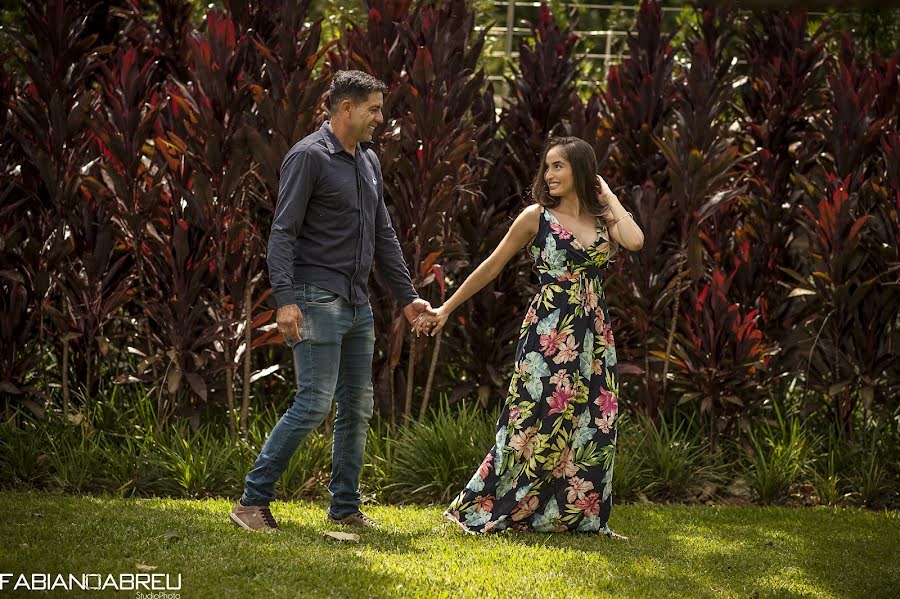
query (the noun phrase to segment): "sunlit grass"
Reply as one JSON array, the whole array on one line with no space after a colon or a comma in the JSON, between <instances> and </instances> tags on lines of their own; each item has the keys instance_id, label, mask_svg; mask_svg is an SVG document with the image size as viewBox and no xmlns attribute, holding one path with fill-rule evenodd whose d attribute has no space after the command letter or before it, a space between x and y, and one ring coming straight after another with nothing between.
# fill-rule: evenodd
<instances>
[{"instance_id":1,"label":"sunlit grass","mask_svg":"<svg viewBox=\"0 0 900 599\"><path fill-rule=\"evenodd\" d=\"M0 572L103 573L136 572L135 563L158 566L157 572L183 575L182 597L232 596L293 597L465 596L470 597L654 596L763 597L887 597L900 586L900 513L832 508L793 509L788 508L627 505L614 507L613 528L632 537L626 544L595 536L510 533L486 537L466 536L440 517L441 507L373 506L366 511L384 525L380 530L363 532L360 544L339 544L321 535L332 528L325 520L323 504L304 501L272 504L284 531L275 535L255 534L233 528L226 517L231 505L227 500L113 499L5 491L0 494L0 507L7 516L0 525L5 550L0 553Z\"/></svg>"}]
</instances>

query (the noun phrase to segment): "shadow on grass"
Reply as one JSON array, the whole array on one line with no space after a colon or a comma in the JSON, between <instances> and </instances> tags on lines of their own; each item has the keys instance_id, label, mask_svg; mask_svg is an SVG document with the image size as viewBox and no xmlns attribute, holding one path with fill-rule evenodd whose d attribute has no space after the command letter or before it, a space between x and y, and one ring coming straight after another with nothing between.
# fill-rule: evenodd
<instances>
[{"instance_id":1,"label":"shadow on grass","mask_svg":"<svg viewBox=\"0 0 900 599\"><path fill-rule=\"evenodd\" d=\"M585 533L530 533L509 531L501 534L507 542L533 548L550 548L575 554L577 560L592 561L599 556L624 570L642 572L643 582L650 587L668 591L718 595L738 591L746 597L758 591L764 595L793 596L815 596L891 597L900 583L900 571L894 559L900 549L900 514L886 520L863 510L683 506L625 506L616 513L618 531L631 537L625 542ZM875 542L879 538L887 541L887 545Z\"/></svg>"},{"instance_id":2,"label":"shadow on grass","mask_svg":"<svg viewBox=\"0 0 900 599\"><path fill-rule=\"evenodd\" d=\"M233 527L227 516L232 504L225 500L177 501L161 499L127 500L4 491L0 496L0 510L18 516L0 522L0 533L8 550L0 553L0 572L135 572L136 563L157 566L159 573L182 573L185 597L214 595L283 596L555 596L568 593L580 596L753 596L887 597L900 583L900 575L893 557L900 553L900 515L849 510L625 505L614 510L614 527L632 539L623 543L597 535L508 532L484 537L467 536L440 516L440 508L374 506L365 510L385 526L361 533L360 544L341 543L322 537L326 530L341 530L326 521L324 502L275 502L272 510L284 529L280 534L252 533Z\"/></svg>"},{"instance_id":3,"label":"shadow on grass","mask_svg":"<svg viewBox=\"0 0 900 599\"><path fill-rule=\"evenodd\" d=\"M0 572L27 573L31 572L116 574L123 572L138 572L137 563L156 567L154 573L182 574L184 597L210 596L220 593L248 596L352 596L357 590L365 594L379 594L395 586L393 575L374 572L368 563L357 555L360 545L336 542L321 535L326 530L339 530L325 524L324 508L309 510L309 505L289 506L289 513L280 519L283 530L279 533L255 533L235 527L227 517L232 504L224 500L176 501L160 499L137 499L129 500L36 493L0 492L0 509L13 509L23 514L20 522L0 521L0 536L12 551L0 552ZM407 535L379 535L392 546L403 545Z\"/></svg>"}]
</instances>

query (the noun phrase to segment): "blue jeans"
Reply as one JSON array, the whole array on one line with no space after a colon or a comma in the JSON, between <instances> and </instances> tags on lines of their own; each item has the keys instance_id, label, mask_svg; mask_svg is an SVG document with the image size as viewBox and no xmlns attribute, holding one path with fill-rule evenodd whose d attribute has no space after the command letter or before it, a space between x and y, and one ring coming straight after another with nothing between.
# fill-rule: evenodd
<instances>
[{"instance_id":1,"label":"blue jeans","mask_svg":"<svg viewBox=\"0 0 900 599\"><path fill-rule=\"evenodd\" d=\"M291 405L273 429L247 477L242 502L247 505L267 505L275 497L274 484L284 471L301 441L321 424L331 408L332 400L336 400L331 478L329 486L331 497L328 515L338 518L357 512L360 504L359 479L363 464L368 425L373 412L374 394L371 377L374 348L374 320L370 303L354 306L337 294L308 283L296 282L295 295L303 317L300 341L287 340L292 347L298 368L298 388Z\"/></svg>"}]
</instances>

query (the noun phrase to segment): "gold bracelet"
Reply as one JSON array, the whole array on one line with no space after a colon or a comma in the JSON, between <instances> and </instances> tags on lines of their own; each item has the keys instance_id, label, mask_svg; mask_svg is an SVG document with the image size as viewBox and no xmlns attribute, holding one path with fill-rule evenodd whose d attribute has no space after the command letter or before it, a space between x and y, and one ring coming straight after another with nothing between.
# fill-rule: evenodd
<instances>
[{"instance_id":1,"label":"gold bracelet","mask_svg":"<svg viewBox=\"0 0 900 599\"><path fill-rule=\"evenodd\" d=\"M633 216L631 212L626 212L626 214L619 218L614 221L611 226L612 226L616 225L619 221L627 217L631 217L633 220Z\"/></svg>"}]
</instances>

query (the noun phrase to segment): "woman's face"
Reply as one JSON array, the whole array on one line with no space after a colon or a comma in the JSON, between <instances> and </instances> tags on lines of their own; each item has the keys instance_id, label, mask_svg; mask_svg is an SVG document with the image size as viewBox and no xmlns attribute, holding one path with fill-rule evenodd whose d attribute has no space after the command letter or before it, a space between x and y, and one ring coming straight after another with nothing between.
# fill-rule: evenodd
<instances>
[{"instance_id":1,"label":"woman's face","mask_svg":"<svg viewBox=\"0 0 900 599\"><path fill-rule=\"evenodd\" d=\"M564 155L560 146L554 146L547 153L545 161L545 168L544 179L548 186L550 195L554 197L562 197L574 192L574 180L571 165Z\"/></svg>"}]
</instances>

